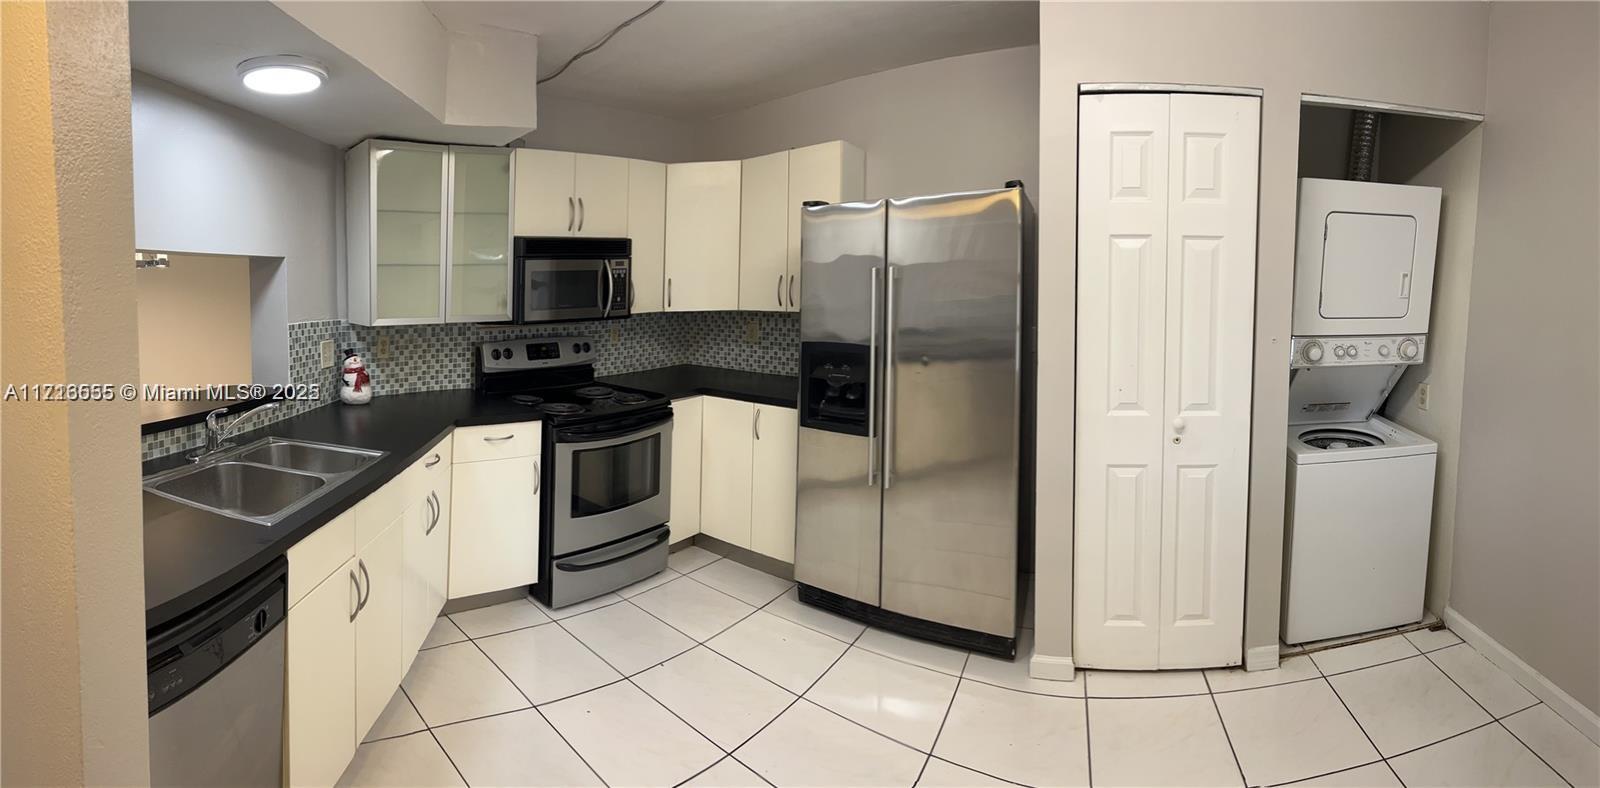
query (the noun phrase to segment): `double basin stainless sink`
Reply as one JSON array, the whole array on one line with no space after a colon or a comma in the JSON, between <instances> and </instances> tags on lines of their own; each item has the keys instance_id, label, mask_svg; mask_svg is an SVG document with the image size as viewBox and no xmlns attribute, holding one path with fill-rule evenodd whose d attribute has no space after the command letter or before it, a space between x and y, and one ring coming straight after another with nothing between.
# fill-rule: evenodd
<instances>
[{"instance_id":1,"label":"double basin stainless sink","mask_svg":"<svg viewBox=\"0 0 1600 788\"><path fill-rule=\"evenodd\" d=\"M143 479L144 490L186 505L269 527L353 477L361 470L387 453L331 444L268 437L204 457L199 463L152 475Z\"/></svg>"}]
</instances>

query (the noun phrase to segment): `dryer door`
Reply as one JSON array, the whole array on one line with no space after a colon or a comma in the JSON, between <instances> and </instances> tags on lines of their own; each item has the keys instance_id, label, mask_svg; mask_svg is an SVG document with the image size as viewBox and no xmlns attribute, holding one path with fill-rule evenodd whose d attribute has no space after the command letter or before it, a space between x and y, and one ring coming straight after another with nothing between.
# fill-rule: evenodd
<instances>
[{"instance_id":1,"label":"dryer door","mask_svg":"<svg viewBox=\"0 0 1600 788\"><path fill-rule=\"evenodd\" d=\"M1324 230L1322 284L1319 312L1323 318L1403 318L1409 312L1417 229L1417 221L1413 216L1346 212L1334 212L1327 215Z\"/></svg>"}]
</instances>

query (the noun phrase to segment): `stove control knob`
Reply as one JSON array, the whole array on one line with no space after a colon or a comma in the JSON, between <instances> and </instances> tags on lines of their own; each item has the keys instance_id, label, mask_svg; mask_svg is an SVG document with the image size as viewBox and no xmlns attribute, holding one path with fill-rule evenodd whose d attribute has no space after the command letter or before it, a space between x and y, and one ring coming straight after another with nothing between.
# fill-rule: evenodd
<instances>
[{"instance_id":1,"label":"stove control knob","mask_svg":"<svg viewBox=\"0 0 1600 788\"><path fill-rule=\"evenodd\" d=\"M572 344L572 353L576 354L581 352L581 344L576 342Z\"/></svg>"},{"instance_id":2,"label":"stove control knob","mask_svg":"<svg viewBox=\"0 0 1600 788\"><path fill-rule=\"evenodd\" d=\"M1420 349L1419 345L1415 339L1409 337L1402 340L1399 344L1397 350L1398 355L1403 359L1408 361L1413 360L1417 357Z\"/></svg>"},{"instance_id":3,"label":"stove control knob","mask_svg":"<svg viewBox=\"0 0 1600 788\"><path fill-rule=\"evenodd\" d=\"M585 354L591 352L591 344L587 342L582 344L582 349Z\"/></svg>"},{"instance_id":4,"label":"stove control knob","mask_svg":"<svg viewBox=\"0 0 1600 788\"><path fill-rule=\"evenodd\" d=\"M494 360L499 360L501 357L501 351L498 349L491 349L491 358Z\"/></svg>"},{"instance_id":5,"label":"stove control knob","mask_svg":"<svg viewBox=\"0 0 1600 788\"><path fill-rule=\"evenodd\" d=\"M1388 345L1380 345L1378 348L1378 352L1380 356L1386 358L1390 355L1391 351Z\"/></svg>"},{"instance_id":6,"label":"stove control knob","mask_svg":"<svg viewBox=\"0 0 1600 788\"><path fill-rule=\"evenodd\" d=\"M1314 364L1319 363L1324 357L1324 348L1320 342L1313 340L1305 344L1302 349L1302 357L1307 363Z\"/></svg>"}]
</instances>

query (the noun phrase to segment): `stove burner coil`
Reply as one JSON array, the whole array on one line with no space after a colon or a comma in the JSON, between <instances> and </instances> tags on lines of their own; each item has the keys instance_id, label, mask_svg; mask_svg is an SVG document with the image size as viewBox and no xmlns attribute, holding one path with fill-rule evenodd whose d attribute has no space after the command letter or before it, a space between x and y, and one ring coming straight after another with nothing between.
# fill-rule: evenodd
<instances>
[{"instance_id":1,"label":"stove burner coil","mask_svg":"<svg viewBox=\"0 0 1600 788\"><path fill-rule=\"evenodd\" d=\"M643 403L649 399L645 396L640 394L629 392L617 392L613 398L616 403L624 405L631 405Z\"/></svg>"},{"instance_id":2,"label":"stove burner coil","mask_svg":"<svg viewBox=\"0 0 1600 788\"><path fill-rule=\"evenodd\" d=\"M544 400L540 397L528 394L515 394L510 397L511 401L523 405L533 407L541 405Z\"/></svg>"},{"instance_id":3,"label":"stove burner coil","mask_svg":"<svg viewBox=\"0 0 1600 788\"><path fill-rule=\"evenodd\" d=\"M545 413L553 415L571 415L582 413L585 409L581 406L576 404L559 402L551 402L542 404L541 409Z\"/></svg>"},{"instance_id":4,"label":"stove burner coil","mask_svg":"<svg viewBox=\"0 0 1600 788\"><path fill-rule=\"evenodd\" d=\"M574 393L578 397L595 400L612 398L617 393L610 387L598 386L587 386L576 389Z\"/></svg>"}]
</instances>

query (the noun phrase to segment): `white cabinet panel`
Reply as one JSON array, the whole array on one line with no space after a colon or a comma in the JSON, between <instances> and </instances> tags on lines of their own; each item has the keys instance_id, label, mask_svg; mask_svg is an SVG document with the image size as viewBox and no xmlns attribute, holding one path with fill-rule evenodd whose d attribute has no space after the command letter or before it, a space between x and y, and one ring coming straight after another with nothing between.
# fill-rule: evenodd
<instances>
[{"instance_id":1,"label":"white cabinet panel","mask_svg":"<svg viewBox=\"0 0 1600 788\"><path fill-rule=\"evenodd\" d=\"M361 581L362 599L355 621L355 736L358 741L364 738L387 704L401 680L406 659L402 653L403 606L403 527L410 510L358 552L356 570Z\"/></svg>"},{"instance_id":2,"label":"white cabinet panel","mask_svg":"<svg viewBox=\"0 0 1600 788\"><path fill-rule=\"evenodd\" d=\"M798 417L797 409L755 404L756 421L752 463L751 550L791 564L794 560Z\"/></svg>"},{"instance_id":3,"label":"white cabinet panel","mask_svg":"<svg viewBox=\"0 0 1600 788\"><path fill-rule=\"evenodd\" d=\"M625 158L577 153L575 161L575 184L574 195L577 200L577 217L574 229L575 235L593 237L626 237L629 232L629 161Z\"/></svg>"},{"instance_id":4,"label":"white cabinet panel","mask_svg":"<svg viewBox=\"0 0 1600 788\"><path fill-rule=\"evenodd\" d=\"M451 599L527 585L537 582L539 552L539 457L529 456L461 463L459 450L453 472L450 531L449 594Z\"/></svg>"},{"instance_id":5,"label":"white cabinet panel","mask_svg":"<svg viewBox=\"0 0 1600 788\"><path fill-rule=\"evenodd\" d=\"M507 149L450 146L450 176L451 190L448 268L449 272L447 322L496 321L510 319L511 237L511 152Z\"/></svg>"},{"instance_id":6,"label":"white cabinet panel","mask_svg":"<svg viewBox=\"0 0 1600 788\"><path fill-rule=\"evenodd\" d=\"M787 308L789 225L789 184L790 156L788 150L742 161L741 173L740 256L738 308L745 311L783 311Z\"/></svg>"},{"instance_id":7,"label":"white cabinet panel","mask_svg":"<svg viewBox=\"0 0 1600 788\"><path fill-rule=\"evenodd\" d=\"M627 233L632 240L632 268L630 282L633 288L630 312L637 314L662 311L664 307L663 293L664 287L666 193L667 164L638 160L629 160Z\"/></svg>"},{"instance_id":8,"label":"white cabinet panel","mask_svg":"<svg viewBox=\"0 0 1600 788\"><path fill-rule=\"evenodd\" d=\"M576 200L574 190L576 179L576 153L519 148L514 151L515 180L514 236L554 236L571 235L576 225Z\"/></svg>"},{"instance_id":9,"label":"white cabinet panel","mask_svg":"<svg viewBox=\"0 0 1600 788\"><path fill-rule=\"evenodd\" d=\"M671 311L738 310L741 165L738 161L669 164L667 174L667 208L665 254L666 282L666 310Z\"/></svg>"},{"instance_id":10,"label":"white cabinet panel","mask_svg":"<svg viewBox=\"0 0 1600 788\"><path fill-rule=\"evenodd\" d=\"M404 529L404 562L405 566L403 640L404 669L408 668L431 629L447 597L448 590L451 477L449 458L450 439L446 438L435 450L425 453L420 472L421 484L411 508L401 522Z\"/></svg>"},{"instance_id":11,"label":"white cabinet panel","mask_svg":"<svg viewBox=\"0 0 1600 788\"><path fill-rule=\"evenodd\" d=\"M357 605L356 562L352 557L288 610L285 691L286 784L290 786L329 786L336 783L354 754L356 746L356 667L354 626L352 619Z\"/></svg>"},{"instance_id":12,"label":"white cabinet panel","mask_svg":"<svg viewBox=\"0 0 1600 788\"><path fill-rule=\"evenodd\" d=\"M754 438L754 406L750 403L705 396L702 435L701 532L739 547L751 548L752 480L752 457Z\"/></svg>"},{"instance_id":13,"label":"white cabinet panel","mask_svg":"<svg viewBox=\"0 0 1600 788\"><path fill-rule=\"evenodd\" d=\"M315 587L353 558L355 551L355 510L351 509L325 524L286 551L290 569L288 584L288 604L292 607Z\"/></svg>"},{"instance_id":14,"label":"white cabinet panel","mask_svg":"<svg viewBox=\"0 0 1600 788\"><path fill-rule=\"evenodd\" d=\"M1087 667L1134 669L1217 666L1240 663L1248 470L1260 101L1252 97L1111 93L1080 98L1075 621L1074 662Z\"/></svg>"},{"instance_id":15,"label":"white cabinet panel","mask_svg":"<svg viewBox=\"0 0 1600 788\"><path fill-rule=\"evenodd\" d=\"M453 460L457 463L538 455L540 449L542 422L529 422L456 428L453 434Z\"/></svg>"},{"instance_id":16,"label":"white cabinet panel","mask_svg":"<svg viewBox=\"0 0 1600 788\"><path fill-rule=\"evenodd\" d=\"M788 311L799 310L800 245L801 235L800 229L801 207L806 201L822 201L830 203L857 201L864 198L864 155L860 148L842 141L833 141L790 150L789 155L788 196L786 205L787 239L787 268L790 280L786 283Z\"/></svg>"},{"instance_id":17,"label":"white cabinet panel","mask_svg":"<svg viewBox=\"0 0 1600 788\"><path fill-rule=\"evenodd\" d=\"M670 519L671 541L676 542L699 533L701 529L702 433L704 397L692 397L673 401L673 435L671 465L671 504Z\"/></svg>"}]
</instances>

